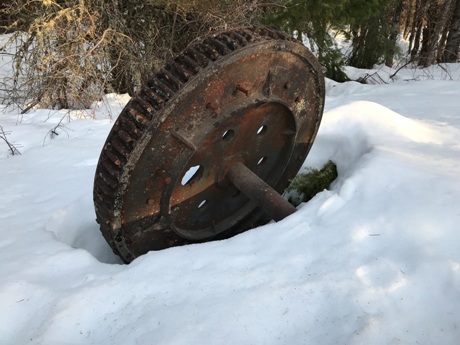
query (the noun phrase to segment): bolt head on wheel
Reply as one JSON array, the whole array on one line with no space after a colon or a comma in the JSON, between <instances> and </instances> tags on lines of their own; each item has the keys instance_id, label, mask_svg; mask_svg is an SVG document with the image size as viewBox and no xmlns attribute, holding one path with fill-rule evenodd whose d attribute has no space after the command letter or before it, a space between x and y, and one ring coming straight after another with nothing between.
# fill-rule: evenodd
<instances>
[{"instance_id":1,"label":"bolt head on wheel","mask_svg":"<svg viewBox=\"0 0 460 345\"><path fill-rule=\"evenodd\" d=\"M229 237L270 220L270 216L260 209L247 192L243 193L229 180L228 173L236 164L242 164L275 191L281 194L301 167L315 138L322 117L324 98L324 80L318 62L300 42L274 30L246 28L216 34L191 45L160 71L124 108L108 137L101 154L95 177L94 198L97 218L104 236L114 251L127 263L146 252L189 243Z\"/></svg>"}]
</instances>

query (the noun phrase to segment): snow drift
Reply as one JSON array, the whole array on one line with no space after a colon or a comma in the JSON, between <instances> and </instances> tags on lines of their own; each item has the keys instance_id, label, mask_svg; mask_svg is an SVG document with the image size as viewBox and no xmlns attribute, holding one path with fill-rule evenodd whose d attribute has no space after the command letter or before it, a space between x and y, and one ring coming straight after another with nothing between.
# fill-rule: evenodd
<instances>
[{"instance_id":1,"label":"snow drift","mask_svg":"<svg viewBox=\"0 0 460 345\"><path fill-rule=\"evenodd\" d=\"M457 75L453 80L400 81L389 85L336 84L328 81L327 110L313 148L303 167L320 167L330 159L337 163L339 176L330 188L299 207L298 212L278 223L272 223L227 240L174 248L146 254L129 265L122 265L103 239L94 220L92 197L93 175L99 154L112 123L98 107L87 113L70 113L71 122L63 121L52 140L49 132L66 113L36 110L20 119L13 113L1 114L2 126L13 132L8 138L20 146L22 156L9 156L5 146L0 146L1 171L0 190L0 344L294 344L456 344L460 338L460 214L458 203L460 196L460 83ZM114 118L128 98L111 94L106 101Z\"/></svg>"}]
</instances>

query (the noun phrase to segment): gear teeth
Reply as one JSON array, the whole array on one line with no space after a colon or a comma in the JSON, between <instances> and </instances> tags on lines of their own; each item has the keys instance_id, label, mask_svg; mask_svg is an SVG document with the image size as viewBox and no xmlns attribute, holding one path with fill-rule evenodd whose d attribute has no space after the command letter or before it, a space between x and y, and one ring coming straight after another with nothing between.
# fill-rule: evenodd
<instances>
[{"instance_id":1,"label":"gear teeth","mask_svg":"<svg viewBox=\"0 0 460 345\"><path fill-rule=\"evenodd\" d=\"M228 35L233 41L235 44L237 40L240 47L244 47L248 42L246 38L242 35L237 32L231 32Z\"/></svg>"},{"instance_id":2,"label":"gear teeth","mask_svg":"<svg viewBox=\"0 0 460 345\"><path fill-rule=\"evenodd\" d=\"M99 196L103 195L105 199L115 197L115 191L109 186L105 182L102 178L98 178L100 179L96 179L96 185L99 189L101 193L98 193ZM100 207L100 209L105 209L105 207Z\"/></svg>"},{"instance_id":3,"label":"gear teeth","mask_svg":"<svg viewBox=\"0 0 460 345\"><path fill-rule=\"evenodd\" d=\"M120 172L119 167L114 164L111 160L107 159L101 161L102 164L110 175L118 179L120 176Z\"/></svg>"},{"instance_id":4,"label":"gear teeth","mask_svg":"<svg viewBox=\"0 0 460 345\"><path fill-rule=\"evenodd\" d=\"M267 28L263 28L262 30L262 34L269 37L274 39L278 39L290 41L294 41L294 39L293 37L281 32L274 30L269 29Z\"/></svg>"},{"instance_id":5,"label":"gear teeth","mask_svg":"<svg viewBox=\"0 0 460 345\"><path fill-rule=\"evenodd\" d=\"M165 68L166 69L176 76L177 79L181 81L181 83L185 83L189 80L192 75L187 69L183 68L180 63L175 62L171 62L173 63L167 65Z\"/></svg>"},{"instance_id":6,"label":"gear teeth","mask_svg":"<svg viewBox=\"0 0 460 345\"><path fill-rule=\"evenodd\" d=\"M114 137L111 141L111 146L120 154L126 157L127 157L130 151L129 151L127 147L125 147L117 137L118 136L114 136ZM108 145L108 147L106 149L110 147Z\"/></svg>"},{"instance_id":7,"label":"gear teeth","mask_svg":"<svg viewBox=\"0 0 460 345\"><path fill-rule=\"evenodd\" d=\"M100 191L108 198L106 199L114 198L115 196L115 190L108 185L105 180L101 177L103 176L99 176L99 178L96 178L95 181L96 186L100 189ZM105 206L100 204L101 208Z\"/></svg>"},{"instance_id":8,"label":"gear teeth","mask_svg":"<svg viewBox=\"0 0 460 345\"><path fill-rule=\"evenodd\" d=\"M98 215L100 214L104 217L103 220L109 222L111 217L107 217L113 212L112 206L111 208L111 202L110 198L108 194L102 190L98 183L95 183L94 190L94 195L95 199L99 200L99 206L96 206L96 214ZM105 183L103 188L108 188L106 184L105 186ZM115 191L111 190L113 191L109 193L115 193Z\"/></svg>"},{"instance_id":9,"label":"gear teeth","mask_svg":"<svg viewBox=\"0 0 460 345\"><path fill-rule=\"evenodd\" d=\"M118 133L119 138L123 141L125 146L132 150L135 141L128 133L123 130L119 130Z\"/></svg>"},{"instance_id":10,"label":"gear teeth","mask_svg":"<svg viewBox=\"0 0 460 345\"><path fill-rule=\"evenodd\" d=\"M171 98L174 93L174 91L170 89L165 85L157 78L156 78L146 83L148 87L148 88L166 101L167 101Z\"/></svg>"},{"instance_id":11,"label":"gear teeth","mask_svg":"<svg viewBox=\"0 0 460 345\"><path fill-rule=\"evenodd\" d=\"M124 156L120 156L117 151L110 150L106 149L104 153L107 158L108 159L115 165L119 167L120 167L125 164L126 164L126 160Z\"/></svg>"},{"instance_id":12,"label":"gear teeth","mask_svg":"<svg viewBox=\"0 0 460 345\"><path fill-rule=\"evenodd\" d=\"M104 166L101 166L99 170L99 175L101 178L105 183L108 186L113 190L117 190L116 189L118 186L118 181L115 179L113 179Z\"/></svg>"},{"instance_id":13,"label":"gear teeth","mask_svg":"<svg viewBox=\"0 0 460 345\"><path fill-rule=\"evenodd\" d=\"M159 96L148 88L145 88L140 91L139 96L139 97L143 99L152 105L156 110L160 110L165 101L164 100L164 99Z\"/></svg>"},{"instance_id":14,"label":"gear teeth","mask_svg":"<svg viewBox=\"0 0 460 345\"><path fill-rule=\"evenodd\" d=\"M176 61L189 71L194 75L195 75L199 72L201 68L199 64L197 62L186 55L182 54L176 60Z\"/></svg>"},{"instance_id":15,"label":"gear teeth","mask_svg":"<svg viewBox=\"0 0 460 345\"><path fill-rule=\"evenodd\" d=\"M200 52L199 50L192 47L189 47L184 53L184 55L188 57L192 60L196 62L200 67L205 68L209 64L209 60L206 55Z\"/></svg>"},{"instance_id":16,"label":"gear teeth","mask_svg":"<svg viewBox=\"0 0 460 345\"><path fill-rule=\"evenodd\" d=\"M212 47L208 45L203 43L198 47L199 51L212 61L216 61L220 56L219 52L215 49Z\"/></svg>"},{"instance_id":17,"label":"gear teeth","mask_svg":"<svg viewBox=\"0 0 460 345\"><path fill-rule=\"evenodd\" d=\"M205 42L216 49L220 55L224 56L231 52L231 51L228 46L217 39L214 39L210 38Z\"/></svg>"},{"instance_id":18,"label":"gear teeth","mask_svg":"<svg viewBox=\"0 0 460 345\"><path fill-rule=\"evenodd\" d=\"M140 129L146 128L149 122L150 122L148 118L138 111L138 109L136 109L133 107L131 107L128 112L132 117L135 121L136 126Z\"/></svg>"},{"instance_id":19,"label":"gear teeth","mask_svg":"<svg viewBox=\"0 0 460 345\"><path fill-rule=\"evenodd\" d=\"M172 71L168 71L170 70L166 69L162 70L158 76L158 78L174 92L177 92L187 80L183 80L180 75L178 75Z\"/></svg>"},{"instance_id":20,"label":"gear teeth","mask_svg":"<svg viewBox=\"0 0 460 345\"><path fill-rule=\"evenodd\" d=\"M152 120L153 116L152 112L148 111L145 106L146 102L142 103L138 97L136 97L133 101L131 107L133 109L134 109L137 115L133 118L137 121L134 122L135 126L137 122L141 123L142 126L145 126ZM150 108L152 108L153 107L146 105ZM142 128L139 129L143 129L143 127Z\"/></svg>"},{"instance_id":21,"label":"gear teeth","mask_svg":"<svg viewBox=\"0 0 460 345\"><path fill-rule=\"evenodd\" d=\"M244 29L239 32L245 39L246 39L247 43L251 43L255 42L255 38L254 37L253 32L250 31L246 29Z\"/></svg>"},{"instance_id":22,"label":"gear teeth","mask_svg":"<svg viewBox=\"0 0 460 345\"><path fill-rule=\"evenodd\" d=\"M105 222L103 223L108 224L109 222L111 210L109 208L103 207L99 207L96 211L96 213L100 215L99 220L98 218L98 223L101 224L101 218L103 219L102 222Z\"/></svg>"},{"instance_id":23,"label":"gear teeth","mask_svg":"<svg viewBox=\"0 0 460 345\"><path fill-rule=\"evenodd\" d=\"M121 117L119 123L119 127L128 132L132 136L133 136L137 139L139 136L139 130L132 121L125 117Z\"/></svg>"},{"instance_id":24,"label":"gear teeth","mask_svg":"<svg viewBox=\"0 0 460 345\"><path fill-rule=\"evenodd\" d=\"M233 39L229 36L225 34L222 34L215 38L217 39L227 46L230 51L232 51L236 50L242 46L236 42L235 43L235 39Z\"/></svg>"},{"instance_id":25,"label":"gear teeth","mask_svg":"<svg viewBox=\"0 0 460 345\"><path fill-rule=\"evenodd\" d=\"M153 117L153 114L155 111L156 110L154 106L142 98L140 97L136 97L134 104L134 106L138 107L139 111L146 114L150 121Z\"/></svg>"}]
</instances>

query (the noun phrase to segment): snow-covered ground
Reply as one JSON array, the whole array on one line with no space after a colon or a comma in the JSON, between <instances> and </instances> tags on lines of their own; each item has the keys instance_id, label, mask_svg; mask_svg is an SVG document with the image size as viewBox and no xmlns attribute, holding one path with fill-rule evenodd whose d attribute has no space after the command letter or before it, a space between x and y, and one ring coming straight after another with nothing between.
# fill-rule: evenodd
<instances>
[{"instance_id":1,"label":"snow-covered ground","mask_svg":"<svg viewBox=\"0 0 460 345\"><path fill-rule=\"evenodd\" d=\"M0 123L23 155L10 156L6 144L0 142L0 345L55 344L364 344L459 344L460 337L460 63L422 70L404 69L399 72L394 83L378 85L327 82L326 108L319 134L304 167L320 167L330 158L338 164L339 177L332 186L298 208L298 212L278 223L272 223L227 240L174 248L147 254L124 266L111 252L98 230L92 204L93 175L99 154L113 121L127 100L126 96L108 95L103 104L85 112L35 110L21 117L9 110L0 114ZM348 69L355 77L376 72ZM378 74L385 80L392 73L383 67Z\"/></svg>"}]
</instances>

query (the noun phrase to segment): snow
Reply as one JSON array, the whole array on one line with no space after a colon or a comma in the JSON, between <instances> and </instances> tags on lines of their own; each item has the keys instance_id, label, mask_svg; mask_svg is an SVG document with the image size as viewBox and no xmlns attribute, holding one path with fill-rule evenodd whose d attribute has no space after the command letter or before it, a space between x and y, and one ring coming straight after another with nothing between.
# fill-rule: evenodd
<instances>
[{"instance_id":1,"label":"snow","mask_svg":"<svg viewBox=\"0 0 460 345\"><path fill-rule=\"evenodd\" d=\"M319 168L330 159L337 163L339 176L331 187L300 206L298 212L282 221L254 229L227 240L174 248L146 254L125 266L114 256L98 230L92 204L93 177L98 157L115 118L129 98L125 95L109 95L91 110L74 112L38 109L22 116L6 108L0 116L0 123L10 134L7 138L18 147L22 155L10 156L6 145L0 142L0 344L425 344L458 344L460 337L460 182L460 64L452 64L447 75L438 65L426 70L404 68L390 84L365 85L354 82L339 84L327 80L326 109L318 136L304 166ZM355 75L378 72L382 77L393 72L383 68L373 71L354 70Z\"/></svg>"}]
</instances>

